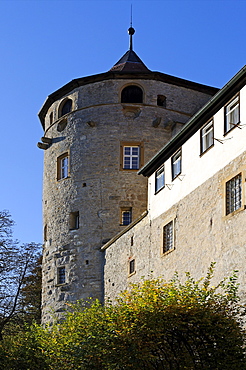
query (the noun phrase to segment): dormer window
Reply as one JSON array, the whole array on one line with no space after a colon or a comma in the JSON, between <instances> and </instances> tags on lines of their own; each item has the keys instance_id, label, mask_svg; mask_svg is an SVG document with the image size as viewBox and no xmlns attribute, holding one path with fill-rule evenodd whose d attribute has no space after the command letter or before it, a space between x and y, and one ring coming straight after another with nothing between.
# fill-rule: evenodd
<instances>
[{"instance_id":1,"label":"dormer window","mask_svg":"<svg viewBox=\"0 0 246 370\"><path fill-rule=\"evenodd\" d=\"M72 99L67 99L65 100L61 103L61 104L59 108L59 117L61 117L66 114L72 111L72 103L73 103Z\"/></svg>"},{"instance_id":2,"label":"dormer window","mask_svg":"<svg viewBox=\"0 0 246 370\"><path fill-rule=\"evenodd\" d=\"M135 85L131 85L124 88L121 93L121 103L143 103L143 92L141 88Z\"/></svg>"}]
</instances>

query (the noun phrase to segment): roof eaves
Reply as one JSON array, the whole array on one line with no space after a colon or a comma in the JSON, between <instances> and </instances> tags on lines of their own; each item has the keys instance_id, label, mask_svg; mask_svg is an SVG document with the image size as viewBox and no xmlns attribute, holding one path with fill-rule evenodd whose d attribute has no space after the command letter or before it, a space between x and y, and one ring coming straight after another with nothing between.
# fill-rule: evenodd
<instances>
[{"instance_id":1,"label":"roof eaves","mask_svg":"<svg viewBox=\"0 0 246 370\"><path fill-rule=\"evenodd\" d=\"M246 65L221 89L187 122L182 130L176 135L151 159L138 171L138 175L150 176L159 166L162 163L174 153L178 146L180 146L200 127L196 127L197 122L205 116L206 119L208 112L210 116L214 114L215 109L218 109L219 104L220 100L222 107L225 103L223 97L228 94L229 89L234 96L235 92L235 88L241 79L242 81L239 88L245 85L246 80Z\"/></svg>"},{"instance_id":2,"label":"roof eaves","mask_svg":"<svg viewBox=\"0 0 246 370\"><path fill-rule=\"evenodd\" d=\"M144 218L148 213L148 211L146 210L134 221L127 226L120 232L111 239L105 244L101 247L101 250L104 251L106 249L123 235L127 232Z\"/></svg>"}]
</instances>

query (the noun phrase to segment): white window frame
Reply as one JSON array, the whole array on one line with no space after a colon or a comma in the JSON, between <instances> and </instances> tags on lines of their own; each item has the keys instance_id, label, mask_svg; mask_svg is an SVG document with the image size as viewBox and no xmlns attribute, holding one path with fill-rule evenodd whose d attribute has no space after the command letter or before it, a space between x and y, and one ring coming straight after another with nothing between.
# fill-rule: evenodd
<instances>
[{"instance_id":1,"label":"white window frame","mask_svg":"<svg viewBox=\"0 0 246 370\"><path fill-rule=\"evenodd\" d=\"M69 156L68 151L57 158L57 180L61 180L66 178L69 177Z\"/></svg>"},{"instance_id":2,"label":"white window frame","mask_svg":"<svg viewBox=\"0 0 246 370\"><path fill-rule=\"evenodd\" d=\"M173 180L181 174L182 168L182 152L181 148L172 156L171 160L172 168L172 180Z\"/></svg>"},{"instance_id":3,"label":"white window frame","mask_svg":"<svg viewBox=\"0 0 246 370\"><path fill-rule=\"evenodd\" d=\"M214 145L214 123L212 118L200 131L201 139L201 155Z\"/></svg>"},{"instance_id":4,"label":"white window frame","mask_svg":"<svg viewBox=\"0 0 246 370\"><path fill-rule=\"evenodd\" d=\"M225 202L226 216L233 213L238 210L242 209L243 203L243 194L242 173L240 172L225 183Z\"/></svg>"},{"instance_id":5,"label":"white window frame","mask_svg":"<svg viewBox=\"0 0 246 370\"><path fill-rule=\"evenodd\" d=\"M155 193L159 192L159 191L165 187L165 170L164 163L155 173Z\"/></svg>"},{"instance_id":6,"label":"white window frame","mask_svg":"<svg viewBox=\"0 0 246 370\"><path fill-rule=\"evenodd\" d=\"M227 133L235 127L240 123L240 106L239 95L236 95L225 107L225 134Z\"/></svg>"},{"instance_id":7,"label":"white window frame","mask_svg":"<svg viewBox=\"0 0 246 370\"><path fill-rule=\"evenodd\" d=\"M129 145L127 146L123 146L123 169L125 169L130 170L128 169L138 170L140 165L140 147L136 145L134 146L135 145L131 146ZM126 153L126 150L130 150L130 153ZM137 154L134 153L134 152L137 148ZM137 160L137 161L134 160L138 159Z\"/></svg>"}]
</instances>

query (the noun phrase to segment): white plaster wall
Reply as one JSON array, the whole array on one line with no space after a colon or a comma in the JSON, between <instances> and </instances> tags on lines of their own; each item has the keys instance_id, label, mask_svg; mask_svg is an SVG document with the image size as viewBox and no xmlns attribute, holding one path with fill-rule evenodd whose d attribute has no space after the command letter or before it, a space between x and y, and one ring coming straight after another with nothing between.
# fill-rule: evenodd
<instances>
[{"instance_id":1,"label":"white plaster wall","mask_svg":"<svg viewBox=\"0 0 246 370\"><path fill-rule=\"evenodd\" d=\"M155 194L155 172L149 179L148 194L149 198L148 203L150 219L154 219L166 211L176 203L194 190L217 172L223 168L235 158L244 152L246 145L246 85L240 92L240 113L241 129L236 127L224 137L224 108L220 109L214 116L214 138L223 140L223 144L215 140L214 146L200 157L200 129L182 146L182 176L177 178L172 181L171 174L171 157L165 163L165 182L166 186L159 193Z\"/></svg>"}]
</instances>

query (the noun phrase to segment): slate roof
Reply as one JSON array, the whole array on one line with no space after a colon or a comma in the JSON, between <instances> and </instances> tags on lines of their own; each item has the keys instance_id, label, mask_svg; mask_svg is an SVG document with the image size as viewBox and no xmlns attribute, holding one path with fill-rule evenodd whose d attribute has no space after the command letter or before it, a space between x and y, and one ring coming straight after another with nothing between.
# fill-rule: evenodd
<instances>
[{"instance_id":1,"label":"slate roof","mask_svg":"<svg viewBox=\"0 0 246 370\"><path fill-rule=\"evenodd\" d=\"M150 71L138 56L134 51L130 49L124 54L121 58L110 70L111 71L133 72L150 72Z\"/></svg>"}]
</instances>

